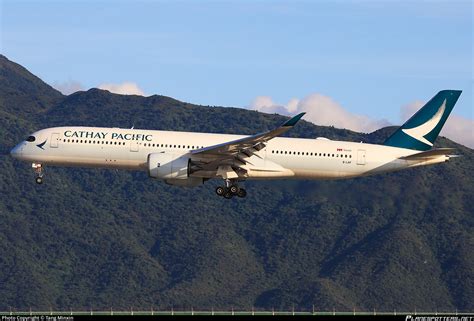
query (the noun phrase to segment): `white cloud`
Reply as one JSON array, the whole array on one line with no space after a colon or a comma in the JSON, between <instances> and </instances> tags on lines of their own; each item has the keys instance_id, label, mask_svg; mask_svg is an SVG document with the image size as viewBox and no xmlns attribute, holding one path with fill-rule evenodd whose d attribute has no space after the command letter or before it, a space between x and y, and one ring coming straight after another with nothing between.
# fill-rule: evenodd
<instances>
[{"instance_id":1,"label":"white cloud","mask_svg":"<svg viewBox=\"0 0 474 321\"><path fill-rule=\"evenodd\" d=\"M61 82L56 82L52 85L55 89L59 90L62 94L67 95L71 94L78 91L84 90L84 88L80 82L73 80L67 80L69 81Z\"/></svg>"},{"instance_id":2,"label":"white cloud","mask_svg":"<svg viewBox=\"0 0 474 321\"><path fill-rule=\"evenodd\" d=\"M128 82L124 82L119 84L105 83L98 86L99 89L107 90L112 93L124 95L136 95L145 96L145 94L143 90L139 88L137 84L136 83Z\"/></svg>"},{"instance_id":3,"label":"white cloud","mask_svg":"<svg viewBox=\"0 0 474 321\"><path fill-rule=\"evenodd\" d=\"M289 109L285 106L279 105L274 102L273 101L271 97L267 96L257 96L252 102L250 108L261 112L270 113L276 113L286 115L290 114L289 113Z\"/></svg>"},{"instance_id":4,"label":"white cloud","mask_svg":"<svg viewBox=\"0 0 474 321\"><path fill-rule=\"evenodd\" d=\"M391 125L391 123L386 120L373 119L367 116L352 113L348 111L330 97L316 93L299 100L295 98L290 100L287 104L279 104L274 102L270 96L259 96L254 99L248 108L263 112L270 113L276 113L284 115L293 115L303 111L307 113L304 119L318 125L331 126L353 130L359 132L371 132L380 128ZM474 120L451 114L442 130L440 134L454 141L474 149ZM400 116L401 124L405 122L419 110L425 103L421 101L415 101L400 108Z\"/></svg>"},{"instance_id":5,"label":"white cloud","mask_svg":"<svg viewBox=\"0 0 474 321\"><path fill-rule=\"evenodd\" d=\"M448 119L440 134L447 137L468 147L474 148L474 120L465 118L457 115L451 115Z\"/></svg>"},{"instance_id":6,"label":"white cloud","mask_svg":"<svg viewBox=\"0 0 474 321\"><path fill-rule=\"evenodd\" d=\"M287 115L291 115L302 112L307 112L304 119L318 125L331 126L348 129L360 132L371 132L382 127L390 125L389 121L383 120L375 120L363 115L354 114L346 110L339 104L330 97L315 93L308 96L300 100L293 98L285 105L280 105L276 103L269 96L260 96L254 99L249 108L268 113L277 113Z\"/></svg>"},{"instance_id":7,"label":"white cloud","mask_svg":"<svg viewBox=\"0 0 474 321\"><path fill-rule=\"evenodd\" d=\"M404 123L416 113L416 112L426 103L421 101L417 100L400 108L400 117L401 123Z\"/></svg>"}]
</instances>

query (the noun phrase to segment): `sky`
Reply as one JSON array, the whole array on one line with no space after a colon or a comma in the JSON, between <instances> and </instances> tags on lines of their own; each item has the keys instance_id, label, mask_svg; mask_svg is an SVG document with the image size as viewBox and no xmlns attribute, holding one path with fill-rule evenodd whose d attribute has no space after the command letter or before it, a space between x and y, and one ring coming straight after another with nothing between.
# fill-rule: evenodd
<instances>
[{"instance_id":1,"label":"sky","mask_svg":"<svg viewBox=\"0 0 474 321\"><path fill-rule=\"evenodd\" d=\"M473 1L394 1L390 0L354 1L120 1L42 1L0 0L0 52L10 59L22 65L51 85L66 94L95 87L122 94L164 95L195 104L238 107L290 115L300 111L308 111L305 119L315 123L369 132L389 124L400 124L441 89L461 89L463 93L442 134L474 148L473 71Z\"/></svg>"}]
</instances>

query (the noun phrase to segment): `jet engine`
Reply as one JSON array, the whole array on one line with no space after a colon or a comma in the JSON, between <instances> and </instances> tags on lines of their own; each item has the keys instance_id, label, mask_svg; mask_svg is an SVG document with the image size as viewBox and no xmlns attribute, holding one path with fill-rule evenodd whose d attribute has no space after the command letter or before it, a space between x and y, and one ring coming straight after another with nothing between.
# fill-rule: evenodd
<instances>
[{"instance_id":1,"label":"jet engine","mask_svg":"<svg viewBox=\"0 0 474 321\"><path fill-rule=\"evenodd\" d=\"M188 154L175 154L163 152L161 153L153 153L148 155L148 173L150 177L165 180L166 183L171 185L186 186L197 186L203 183L203 178L195 177L190 177L191 160Z\"/></svg>"}]
</instances>

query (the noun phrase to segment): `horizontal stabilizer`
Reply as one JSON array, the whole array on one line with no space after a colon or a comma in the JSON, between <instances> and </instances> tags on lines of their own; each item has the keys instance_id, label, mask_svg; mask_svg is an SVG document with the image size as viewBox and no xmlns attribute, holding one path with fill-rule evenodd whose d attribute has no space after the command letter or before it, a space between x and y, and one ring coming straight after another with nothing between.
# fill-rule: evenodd
<instances>
[{"instance_id":1,"label":"horizontal stabilizer","mask_svg":"<svg viewBox=\"0 0 474 321\"><path fill-rule=\"evenodd\" d=\"M440 148L438 149L433 149L431 150L418 153L403 157L400 157L400 159L407 160L417 160L429 158L435 158L439 156L451 156L450 153L454 151L454 149L452 148Z\"/></svg>"}]
</instances>

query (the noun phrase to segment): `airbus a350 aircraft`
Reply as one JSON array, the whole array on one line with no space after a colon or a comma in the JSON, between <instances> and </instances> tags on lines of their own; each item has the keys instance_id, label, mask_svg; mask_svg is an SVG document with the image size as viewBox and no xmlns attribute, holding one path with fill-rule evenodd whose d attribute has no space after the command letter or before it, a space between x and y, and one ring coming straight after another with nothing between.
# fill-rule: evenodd
<instances>
[{"instance_id":1,"label":"airbus a350 aircraft","mask_svg":"<svg viewBox=\"0 0 474 321\"><path fill-rule=\"evenodd\" d=\"M147 171L150 177L164 180L168 184L183 186L197 186L212 178L223 178L224 184L216 188L217 195L230 199L234 196L245 197L247 192L237 183L249 179L338 179L362 176L445 162L450 159L453 149L446 148L432 149L433 144L462 91L444 90L436 95L381 145L331 140L324 138L309 139L276 137L293 127L305 113L298 114L276 129L251 136L186 132L90 127L58 127L39 130L11 150L11 156L32 163L38 185L43 182L43 165L116 168Z\"/></svg>"}]
</instances>

